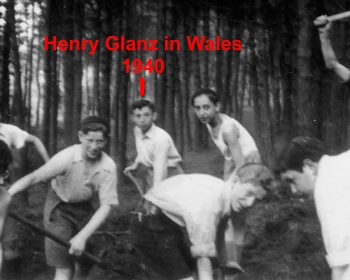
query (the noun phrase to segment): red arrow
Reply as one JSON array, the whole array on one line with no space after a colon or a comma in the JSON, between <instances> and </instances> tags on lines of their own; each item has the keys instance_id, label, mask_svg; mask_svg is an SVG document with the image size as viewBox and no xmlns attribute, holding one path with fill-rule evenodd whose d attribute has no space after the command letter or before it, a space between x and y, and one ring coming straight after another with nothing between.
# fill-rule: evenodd
<instances>
[{"instance_id":1,"label":"red arrow","mask_svg":"<svg viewBox=\"0 0 350 280\"><path fill-rule=\"evenodd\" d=\"M140 95L142 98L145 94L145 79L142 77L140 77Z\"/></svg>"}]
</instances>

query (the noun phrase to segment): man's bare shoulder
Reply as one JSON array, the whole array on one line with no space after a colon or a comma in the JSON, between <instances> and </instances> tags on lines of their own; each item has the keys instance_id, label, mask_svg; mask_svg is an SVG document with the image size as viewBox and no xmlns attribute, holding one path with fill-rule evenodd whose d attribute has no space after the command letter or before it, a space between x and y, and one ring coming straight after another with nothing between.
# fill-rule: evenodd
<instances>
[{"instance_id":1,"label":"man's bare shoulder","mask_svg":"<svg viewBox=\"0 0 350 280\"><path fill-rule=\"evenodd\" d=\"M228 137L239 136L239 129L235 123L233 122L225 122L222 126L222 131L224 138Z\"/></svg>"}]
</instances>

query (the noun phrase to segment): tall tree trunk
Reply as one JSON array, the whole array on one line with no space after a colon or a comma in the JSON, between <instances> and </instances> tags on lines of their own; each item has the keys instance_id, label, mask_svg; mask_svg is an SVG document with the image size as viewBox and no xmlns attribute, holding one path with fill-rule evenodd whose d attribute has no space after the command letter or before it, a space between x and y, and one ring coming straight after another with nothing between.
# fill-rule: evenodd
<instances>
[{"instance_id":1,"label":"tall tree trunk","mask_svg":"<svg viewBox=\"0 0 350 280\"><path fill-rule=\"evenodd\" d=\"M281 37L279 31L277 35L271 34L274 32L270 32L271 43L270 44L270 55L272 62L270 62L272 75L271 80L271 88L273 99L273 119L272 117L274 123L275 133L280 133L281 129L281 109L280 96L281 72L281 68L280 64L281 60Z\"/></svg>"},{"instance_id":2,"label":"tall tree trunk","mask_svg":"<svg viewBox=\"0 0 350 280\"><path fill-rule=\"evenodd\" d=\"M73 139L74 119L72 122L72 118L74 115L74 101L75 89L74 85L75 79L75 64L74 57L76 52L68 51L62 52L63 60L63 83L64 87L63 98L63 121L64 141L66 146L73 144ZM62 27L62 37L67 40L74 39L74 7L75 1L67 0L63 0L63 15L64 19Z\"/></svg>"},{"instance_id":3,"label":"tall tree trunk","mask_svg":"<svg viewBox=\"0 0 350 280\"><path fill-rule=\"evenodd\" d=\"M171 136L176 140L176 134L174 118L175 114L175 83L176 51L172 51L168 50L166 58L166 91L165 118L164 127ZM176 16L174 7L171 0L166 0L166 33L169 37L169 41L173 39L176 39L176 35L174 34L174 30L176 30L176 24L175 20Z\"/></svg>"},{"instance_id":4,"label":"tall tree trunk","mask_svg":"<svg viewBox=\"0 0 350 280\"><path fill-rule=\"evenodd\" d=\"M259 138L261 142L260 147L260 151L262 154L263 161L268 164L271 164L273 159L273 134L271 114L270 103L268 80L268 67L269 59L268 46L267 44L269 39L267 35L267 30L263 27L262 22L262 16L258 10L257 15L257 19L260 24L256 27L254 37L256 41L255 46L255 50L257 73L257 85L258 91L261 96L259 101L261 117L260 119L261 133ZM260 0L256 1L257 8L260 7Z\"/></svg>"},{"instance_id":5,"label":"tall tree trunk","mask_svg":"<svg viewBox=\"0 0 350 280\"><path fill-rule=\"evenodd\" d=\"M164 50L164 38L166 34L165 27L165 21L166 23L165 15L164 0L158 0L157 19L158 33L159 43L160 47L159 48L158 57L165 62L167 58L166 53ZM158 80L158 89L157 87L158 96L155 98L156 110L159 116L158 122L161 127L164 127L165 113L166 83L166 73L162 73L164 74L159 75ZM164 70L167 71L167 69Z\"/></svg>"},{"instance_id":6,"label":"tall tree trunk","mask_svg":"<svg viewBox=\"0 0 350 280\"><path fill-rule=\"evenodd\" d=\"M207 40L208 39L210 38L210 11L209 7L204 6L202 10L203 26L203 36L205 36ZM202 53L203 57L203 77L202 81L203 87L208 88L210 79L209 78L209 52L205 51Z\"/></svg>"},{"instance_id":7,"label":"tall tree trunk","mask_svg":"<svg viewBox=\"0 0 350 280\"><path fill-rule=\"evenodd\" d=\"M100 115L108 121L110 117L110 81L111 63L112 53L105 48L102 48L100 55L101 62L100 69L100 78L101 76L100 84L101 92L100 90L101 96L101 108ZM107 37L111 35L111 30L112 22L111 17L112 7L110 0L106 0L101 2L102 6L101 14L102 26L102 30L103 36L101 41L104 42Z\"/></svg>"},{"instance_id":8,"label":"tall tree trunk","mask_svg":"<svg viewBox=\"0 0 350 280\"><path fill-rule=\"evenodd\" d=\"M120 74L121 78L119 98L119 118L118 125L119 130L118 135L119 135L118 144L118 171L120 180L120 184L123 184L123 179L124 177L122 172L126 165L126 159L127 137L128 111L128 97L129 79L129 75L120 69ZM120 33L124 35L130 34L131 23L129 17L130 19L130 5L127 0L123 0L123 17L123 31ZM128 58L129 53L126 51L121 52L123 62Z\"/></svg>"},{"instance_id":9,"label":"tall tree trunk","mask_svg":"<svg viewBox=\"0 0 350 280\"><path fill-rule=\"evenodd\" d=\"M112 97L111 121L111 139L115 139L118 140L120 136L119 135L119 125L120 121L119 116L120 112L119 103L120 95L122 87L121 87L123 71L123 67L122 63L123 55L121 52L115 53L115 61L116 65L115 70L115 74L112 74L115 76L115 80ZM116 26L115 30L116 34L122 34L126 28L122 25L126 23L123 18L123 6L118 11L116 19ZM110 146L110 153L114 158L118 158L118 149L119 141L111 141Z\"/></svg>"},{"instance_id":10,"label":"tall tree trunk","mask_svg":"<svg viewBox=\"0 0 350 280\"><path fill-rule=\"evenodd\" d=\"M197 49L191 51L191 82L192 94L196 91L201 88L201 80L199 58L199 54ZM201 135L202 125L193 112L190 116L192 136L193 147L197 150L202 147L202 141ZM190 35L191 37L197 34L197 28L196 30L198 14L194 7L191 7L190 16L191 19L190 24Z\"/></svg>"},{"instance_id":11,"label":"tall tree trunk","mask_svg":"<svg viewBox=\"0 0 350 280\"><path fill-rule=\"evenodd\" d=\"M223 90L226 97L226 110L229 114L232 113L232 93L231 89L232 69L232 65L233 57L235 54L235 52L228 52L227 51L226 56L224 63L224 85ZM232 22L229 22L226 28L225 34L225 38L235 38L236 34L236 28L233 28L233 26Z\"/></svg>"},{"instance_id":12,"label":"tall tree trunk","mask_svg":"<svg viewBox=\"0 0 350 280\"><path fill-rule=\"evenodd\" d=\"M309 125L312 124L312 116L310 116L311 110L310 94L311 84L310 86L311 60L311 33L313 28L311 18L308 13L310 0L298 0L298 11L300 22L299 21L298 44L297 54L298 74L297 82L298 84L298 97L297 101L298 115L298 120L299 134L304 135L312 134L312 126Z\"/></svg>"},{"instance_id":13,"label":"tall tree trunk","mask_svg":"<svg viewBox=\"0 0 350 280\"><path fill-rule=\"evenodd\" d=\"M78 52L74 52L74 86L73 109L73 131L78 131L80 124L82 112L82 77L83 73L82 56L82 52L76 51ZM75 0L74 7L74 35L75 39L82 40L83 36L83 32L82 27L84 23L84 1L80 0ZM70 140L73 143L76 137L73 132L74 138Z\"/></svg>"},{"instance_id":14,"label":"tall tree trunk","mask_svg":"<svg viewBox=\"0 0 350 280\"><path fill-rule=\"evenodd\" d=\"M26 85L27 89L28 110L27 123L27 130L29 130L31 126L31 122L32 116L31 118L32 108L32 92L33 72L33 61L34 41L34 35L35 35L34 31L35 25L34 26L35 21L34 6L35 4L33 0L31 3L32 6L31 15L32 24L30 28L30 32L31 32L29 41L28 60L28 75L26 75L27 79Z\"/></svg>"},{"instance_id":15,"label":"tall tree trunk","mask_svg":"<svg viewBox=\"0 0 350 280\"><path fill-rule=\"evenodd\" d=\"M216 56L216 62L215 69L216 71L215 76L215 80L216 90L220 97L222 105L222 111L226 113L226 97L225 93L223 89L222 76L223 52L221 51L217 51L215 52ZM222 16L219 11L217 13L216 31L215 34L217 36L222 36L221 32L222 22L223 21Z\"/></svg>"},{"instance_id":16,"label":"tall tree trunk","mask_svg":"<svg viewBox=\"0 0 350 280\"><path fill-rule=\"evenodd\" d=\"M238 112L235 116L239 121L242 119L243 115L244 102L245 92L245 86L247 67L247 49L243 48L240 53L240 61L238 74L237 87L237 94L236 92L237 98ZM248 44L249 39L250 35L248 30L244 29L242 37L242 41L246 44Z\"/></svg>"},{"instance_id":17,"label":"tall tree trunk","mask_svg":"<svg viewBox=\"0 0 350 280\"><path fill-rule=\"evenodd\" d=\"M37 53L37 60L35 74L36 83L37 91L37 95L36 114L36 127L39 127L40 123L40 112L42 96L41 89L40 79L39 75L41 66L42 52L41 48L39 47L38 46ZM41 35L40 29L39 27L39 39Z\"/></svg>"},{"instance_id":18,"label":"tall tree trunk","mask_svg":"<svg viewBox=\"0 0 350 280\"><path fill-rule=\"evenodd\" d=\"M13 102L12 110L15 120L16 125L20 127L24 127L24 112L25 112L23 104L23 96L21 78L21 70L20 61L19 48L17 40L16 24L15 15L14 4L14 0L9 0L8 5L8 11L7 9L10 30L11 46L13 56L14 78L14 100L17 102Z\"/></svg>"},{"instance_id":19,"label":"tall tree trunk","mask_svg":"<svg viewBox=\"0 0 350 280\"><path fill-rule=\"evenodd\" d=\"M100 89L100 58L101 48L102 47L98 46L95 55L94 64L94 68L93 89L94 98L93 105L93 114L97 113L97 114L101 115L101 110ZM100 41L101 33L101 11L102 7L101 0L97 0L96 3L97 7L96 8L96 14L95 25L96 35L95 39L99 39Z\"/></svg>"},{"instance_id":20,"label":"tall tree trunk","mask_svg":"<svg viewBox=\"0 0 350 280\"><path fill-rule=\"evenodd\" d=\"M293 137L295 123L293 119L293 104L292 100L294 91L294 87L293 85L295 73L294 69L296 52L296 46L297 42L295 34L297 32L293 28L290 23L295 14L291 13L292 9L286 5L282 7L281 16L282 20L281 27L281 37L282 42L281 51L281 73L282 79L281 83L282 97L282 125L287 138Z\"/></svg>"},{"instance_id":21,"label":"tall tree trunk","mask_svg":"<svg viewBox=\"0 0 350 280\"><path fill-rule=\"evenodd\" d=\"M2 38L3 40L1 48L1 69L0 92L0 115L1 117L0 122L10 122L10 83L9 74L10 52L10 31L9 18L9 14L7 11L6 15L6 19Z\"/></svg>"},{"instance_id":22,"label":"tall tree trunk","mask_svg":"<svg viewBox=\"0 0 350 280\"><path fill-rule=\"evenodd\" d=\"M183 122L184 144L184 151L188 151L188 150L192 149L192 145L190 129L190 115L189 111L191 110L190 97L191 94L190 89L190 52L184 48L182 48L180 54L181 55L180 62L180 78L181 88L180 92L183 93L181 97L183 101L182 103L183 107ZM182 5L182 12L183 16L181 18L182 22L182 28L179 34L183 34L181 39L184 47L186 40L187 33L190 35L188 21L189 23L189 14L186 5Z\"/></svg>"}]
</instances>

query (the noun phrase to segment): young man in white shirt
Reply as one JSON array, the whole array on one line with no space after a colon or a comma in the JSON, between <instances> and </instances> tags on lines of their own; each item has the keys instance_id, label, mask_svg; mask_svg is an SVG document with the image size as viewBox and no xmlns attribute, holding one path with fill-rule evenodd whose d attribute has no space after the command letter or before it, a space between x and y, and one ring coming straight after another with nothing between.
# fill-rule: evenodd
<instances>
[{"instance_id":1,"label":"young man in white shirt","mask_svg":"<svg viewBox=\"0 0 350 280\"><path fill-rule=\"evenodd\" d=\"M345 66L338 61L331 43L330 34L332 23L328 20L326 15L322 15L314 20L314 24L318 27L319 36L321 44L321 48L325 63L327 68L333 71L337 76L341 82L348 82L350 79L350 69Z\"/></svg>"},{"instance_id":2,"label":"young man in white shirt","mask_svg":"<svg viewBox=\"0 0 350 280\"><path fill-rule=\"evenodd\" d=\"M226 180L230 177L236 168L238 168L246 163L260 163L261 161L258 149L254 140L247 130L236 120L224 114L220 113L221 105L219 96L213 89L203 88L194 93L191 99L192 105L195 113L201 122L205 124L213 141L221 152L225 159L224 166L223 179ZM244 213L239 213L234 221L229 221L226 235L228 243L232 237L232 232L236 230L235 241L236 244L241 243L244 238L244 227L240 226L245 224L245 217ZM229 258L233 261L240 262L241 251L237 246L230 249L231 255Z\"/></svg>"},{"instance_id":3,"label":"young man in white shirt","mask_svg":"<svg viewBox=\"0 0 350 280\"><path fill-rule=\"evenodd\" d=\"M256 144L254 140L247 130L236 120L220 112L221 105L219 95L214 90L205 88L203 89L199 89L192 97L191 101L195 113L201 122L207 126L210 135L216 145L221 152L225 159L224 168L224 173L223 178L225 180L231 175L235 168L249 162L261 162L260 156Z\"/></svg>"},{"instance_id":4,"label":"young man in white shirt","mask_svg":"<svg viewBox=\"0 0 350 280\"><path fill-rule=\"evenodd\" d=\"M248 163L237 169L234 175L226 182L213 176L202 174L196 174L178 175L167 179L152 188L145 196L145 207L140 207L140 214L133 220L131 230L133 243L143 259L144 264L152 268L166 279L195 279L193 274L197 269L199 280L213 279L211 259L216 258L221 254L219 245L223 238L222 233L218 234L218 229L226 220L231 218L232 212L238 212L250 207L257 201L265 197L272 184L272 175L268 169L260 164ZM149 203L153 206L149 211L148 207ZM224 260L220 264L227 265Z\"/></svg>"},{"instance_id":5,"label":"young man in white shirt","mask_svg":"<svg viewBox=\"0 0 350 280\"><path fill-rule=\"evenodd\" d=\"M322 142L316 139L308 137L295 137L285 148L279 161L280 165L281 178L289 184L293 193L303 193L314 199L322 231L323 240L327 254L326 258L328 263L332 270L332 280L346 280L350 279L350 178L349 174L350 162L350 150L335 156L330 156L326 155L326 149Z\"/></svg>"},{"instance_id":6,"label":"young man in white shirt","mask_svg":"<svg viewBox=\"0 0 350 280\"><path fill-rule=\"evenodd\" d=\"M47 230L52 232L71 245L69 250L48 238L45 239L45 254L48 265L55 267L55 273L54 280L84 279L87 275L81 264L74 256L79 257L86 246L87 241L93 233L106 219L112 207L118 205L116 164L103 150L108 140L108 122L97 116L91 116L82 120L81 128L78 134L80 144L69 147L61 151L54 156L42 167L24 177L11 186L9 192L12 196L39 182L46 181L53 179L51 188L48 193L44 209L44 225ZM96 212L91 204L94 197L98 197L100 204Z\"/></svg>"},{"instance_id":7,"label":"young man in white shirt","mask_svg":"<svg viewBox=\"0 0 350 280\"><path fill-rule=\"evenodd\" d=\"M182 159L176 148L171 136L164 130L155 125L156 114L153 102L146 99L138 99L132 105L132 118L135 125L134 132L137 152L137 156L133 164L128 167L124 170L124 173L137 170L139 168L144 167L146 170L146 186L145 191L147 191L151 186L159 183L170 176L183 173L182 169L180 165Z\"/></svg>"}]
</instances>

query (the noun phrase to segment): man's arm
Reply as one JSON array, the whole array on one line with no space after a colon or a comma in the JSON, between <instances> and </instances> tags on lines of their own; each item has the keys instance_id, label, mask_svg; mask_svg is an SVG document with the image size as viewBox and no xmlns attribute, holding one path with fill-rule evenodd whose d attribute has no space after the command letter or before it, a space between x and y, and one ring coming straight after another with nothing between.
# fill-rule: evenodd
<instances>
[{"instance_id":1,"label":"man's arm","mask_svg":"<svg viewBox=\"0 0 350 280\"><path fill-rule=\"evenodd\" d=\"M100 226L105 220L109 214L111 209L111 205L101 205L91 218L90 220L81 231L70 240L71 248L70 246L69 253L75 255L80 255L81 253L85 248L86 242L90 236L94 233L96 229L100 227Z\"/></svg>"},{"instance_id":2,"label":"man's arm","mask_svg":"<svg viewBox=\"0 0 350 280\"><path fill-rule=\"evenodd\" d=\"M339 62L336 56L330 40L330 36L329 35L332 23L328 21L326 16L319 16L314 22L316 26L318 26L319 35L321 44L321 48L323 56L325 61L326 67L334 72L338 76L341 81L345 82L350 80L350 70Z\"/></svg>"},{"instance_id":3,"label":"man's arm","mask_svg":"<svg viewBox=\"0 0 350 280\"><path fill-rule=\"evenodd\" d=\"M207 257L200 257L198 258L197 259L197 266L198 276L199 280L211 280L213 279L213 275L211 262L209 258Z\"/></svg>"},{"instance_id":4,"label":"man's arm","mask_svg":"<svg viewBox=\"0 0 350 280\"><path fill-rule=\"evenodd\" d=\"M47 151L41 140L35 136L28 134L28 135L25 142L33 144L35 148L38 152L44 161L45 162L47 162L49 160L49 156Z\"/></svg>"},{"instance_id":5,"label":"man's arm","mask_svg":"<svg viewBox=\"0 0 350 280\"><path fill-rule=\"evenodd\" d=\"M224 170L223 179L224 181L228 180L228 179L233 172L235 168L235 165L233 161L225 159L224 166Z\"/></svg>"},{"instance_id":6,"label":"man's arm","mask_svg":"<svg viewBox=\"0 0 350 280\"><path fill-rule=\"evenodd\" d=\"M227 145L231 154L232 159L234 164L236 168L244 164L244 158L241 147L239 143L239 132L238 128L234 125L232 124L231 126L224 129L223 132L223 137L224 141ZM224 174L227 178L230 174Z\"/></svg>"},{"instance_id":7,"label":"man's arm","mask_svg":"<svg viewBox=\"0 0 350 280\"><path fill-rule=\"evenodd\" d=\"M66 151L62 151L53 157L45 164L41 167L33 172L25 176L13 184L8 191L11 196L15 195L15 194L25 190L31 186L39 182L48 180L53 178L60 174L64 173L67 167L67 158Z\"/></svg>"}]
</instances>

